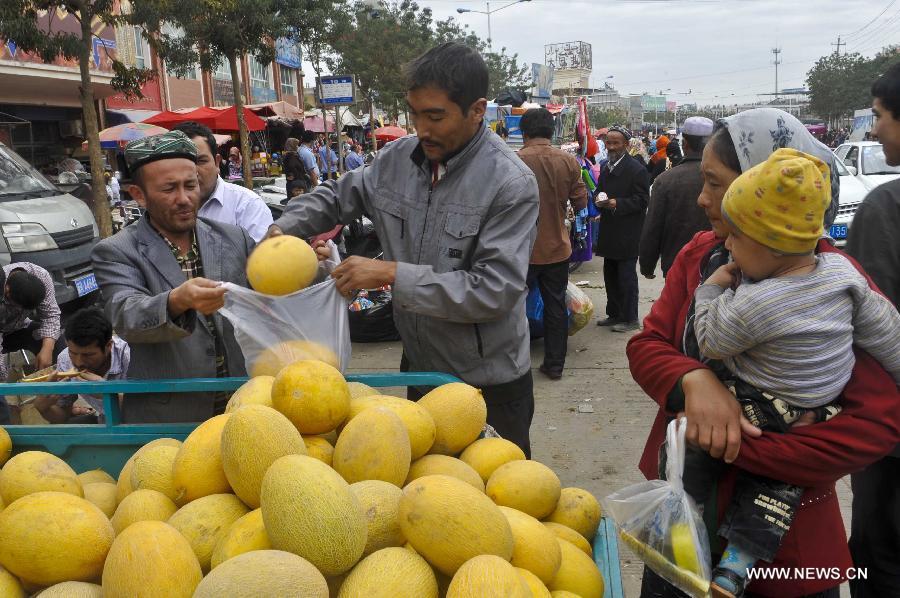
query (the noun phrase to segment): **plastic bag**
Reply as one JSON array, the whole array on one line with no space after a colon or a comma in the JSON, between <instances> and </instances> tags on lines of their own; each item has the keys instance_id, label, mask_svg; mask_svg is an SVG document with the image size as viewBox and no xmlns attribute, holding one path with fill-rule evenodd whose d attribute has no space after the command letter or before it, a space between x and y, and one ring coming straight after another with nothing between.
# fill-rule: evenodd
<instances>
[{"instance_id":1,"label":"plastic bag","mask_svg":"<svg viewBox=\"0 0 900 598\"><path fill-rule=\"evenodd\" d=\"M584 291L571 282L568 282L566 292L566 305L569 316L569 326L568 335L572 336L587 325L590 321L593 315L594 307L591 300Z\"/></svg>"},{"instance_id":2,"label":"plastic bag","mask_svg":"<svg viewBox=\"0 0 900 598\"><path fill-rule=\"evenodd\" d=\"M395 325L393 317L392 292L389 285L381 289L360 291L349 307L349 321L351 340L355 342L384 342L400 340L399 333Z\"/></svg>"},{"instance_id":3,"label":"plastic bag","mask_svg":"<svg viewBox=\"0 0 900 598\"><path fill-rule=\"evenodd\" d=\"M343 371L349 365L351 350L348 316L348 302L337 290L335 281L330 278L286 296L270 296L226 282L225 305L219 312L230 321L234 328L236 340L242 349L248 373L252 376L263 375L274 375L284 366L301 359L319 359ZM340 263L336 246L330 242L332 256L320 265L320 278L329 273Z\"/></svg>"},{"instance_id":4,"label":"plastic bag","mask_svg":"<svg viewBox=\"0 0 900 598\"><path fill-rule=\"evenodd\" d=\"M667 447L666 480L653 480L629 486L610 495L604 501L607 512L616 523L621 538L645 563L652 570L674 586L691 596L699 598L707 596L710 584L711 558L705 526L694 501L683 488L682 475L684 466L686 418L671 421L667 430Z\"/></svg>"}]
</instances>

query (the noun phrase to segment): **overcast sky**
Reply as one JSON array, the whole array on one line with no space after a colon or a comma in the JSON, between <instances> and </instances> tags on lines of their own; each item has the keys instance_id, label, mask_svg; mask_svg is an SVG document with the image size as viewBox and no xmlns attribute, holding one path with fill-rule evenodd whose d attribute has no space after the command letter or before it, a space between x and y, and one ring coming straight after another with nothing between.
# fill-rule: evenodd
<instances>
[{"instance_id":1,"label":"overcast sky","mask_svg":"<svg viewBox=\"0 0 900 598\"><path fill-rule=\"evenodd\" d=\"M841 50L872 55L883 45L900 42L900 1L882 0L531 0L494 13L491 18L494 45L518 54L521 63L544 62L544 44L581 40L592 44L593 64L592 84L599 87L607 75L622 94L666 91L669 99L684 103L750 102L761 99L757 94L774 92L775 82L772 48L780 46L779 88L805 87L805 74L820 56L833 51L839 34L847 44ZM478 13L456 14L459 7L485 11L484 0L418 0L419 5L431 7L437 20L452 16L487 38L487 16ZM489 2L492 10L510 4L508 0Z\"/></svg>"}]
</instances>

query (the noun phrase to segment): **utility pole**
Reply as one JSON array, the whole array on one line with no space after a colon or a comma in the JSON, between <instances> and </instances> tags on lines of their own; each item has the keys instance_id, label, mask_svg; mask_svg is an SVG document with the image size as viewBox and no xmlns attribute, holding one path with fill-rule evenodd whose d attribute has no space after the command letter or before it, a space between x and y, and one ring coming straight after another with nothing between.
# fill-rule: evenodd
<instances>
[{"instance_id":1,"label":"utility pole","mask_svg":"<svg viewBox=\"0 0 900 598\"><path fill-rule=\"evenodd\" d=\"M781 64L780 55L782 51L781 49L776 47L771 50L774 56L775 74L775 98L776 104L778 101L779 88L778 83L778 66Z\"/></svg>"},{"instance_id":2,"label":"utility pole","mask_svg":"<svg viewBox=\"0 0 900 598\"><path fill-rule=\"evenodd\" d=\"M832 43L831 45L836 47L835 54L839 56L840 52L841 46L847 46L846 42L841 42L841 36L839 35L836 43Z\"/></svg>"}]
</instances>

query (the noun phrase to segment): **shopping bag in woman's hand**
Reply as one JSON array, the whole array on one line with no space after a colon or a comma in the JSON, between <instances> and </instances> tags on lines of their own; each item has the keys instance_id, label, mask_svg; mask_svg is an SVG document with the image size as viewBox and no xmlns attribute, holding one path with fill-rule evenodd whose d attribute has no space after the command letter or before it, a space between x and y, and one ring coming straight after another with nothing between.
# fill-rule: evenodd
<instances>
[{"instance_id":1,"label":"shopping bag in woman's hand","mask_svg":"<svg viewBox=\"0 0 900 598\"><path fill-rule=\"evenodd\" d=\"M671 421L667 430L667 447L666 480L653 480L629 486L606 497L604 503L607 513L615 520L621 539L644 561L646 566L677 588L692 596L699 598L707 596L710 584L711 560L707 535L702 518L693 499L684 490L682 481L685 453L686 418Z\"/></svg>"},{"instance_id":2,"label":"shopping bag in woman's hand","mask_svg":"<svg viewBox=\"0 0 900 598\"><path fill-rule=\"evenodd\" d=\"M241 347L249 376L274 375L284 366L299 360L316 359L327 363L342 371L349 365L351 348L348 318L348 300L341 296L329 274L340 262L336 246L329 242L332 254L328 260L320 263L318 283L294 293L282 296L267 295L226 282L225 305L219 312L233 325L236 340Z\"/></svg>"}]
</instances>

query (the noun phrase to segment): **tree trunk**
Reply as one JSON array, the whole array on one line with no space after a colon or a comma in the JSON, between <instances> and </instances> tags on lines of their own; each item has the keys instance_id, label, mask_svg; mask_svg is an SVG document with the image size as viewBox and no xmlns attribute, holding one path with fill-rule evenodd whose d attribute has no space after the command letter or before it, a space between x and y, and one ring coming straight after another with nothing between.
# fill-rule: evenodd
<instances>
[{"instance_id":1,"label":"tree trunk","mask_svg":"<svg viewBox=\"0 0 900 598\"><path fill-rule=\"evenodd\" d=\"M245 186L249 189L253 189L253 182L251 158L249 140L249 134L243 112L244 108L244 103L241 86L241 82L238 75L238 65L236 55L228 56L232 80L234 95L234 103L236 110L242 158L242 162Z\"/></svg>"},{"instance_id":2,"label":"tree trunk","mask_svg":"<svg viewBox=\"0 0 900 598\"><path fill-rule=\"evenodd\" d=\"M93 212L98 228L100 237L105 238L112 235L112 227L111 214L104 177L103 158L100 147L98 117L95 104L90 72L90 65L92 45L91 16L87 10L82 9L81 16L81 24L82 44L79 55L79 63L81 83L80 88L80 94L83 112L83 118L86 128L92 180Z\"/></svg>"}]
</instances>

